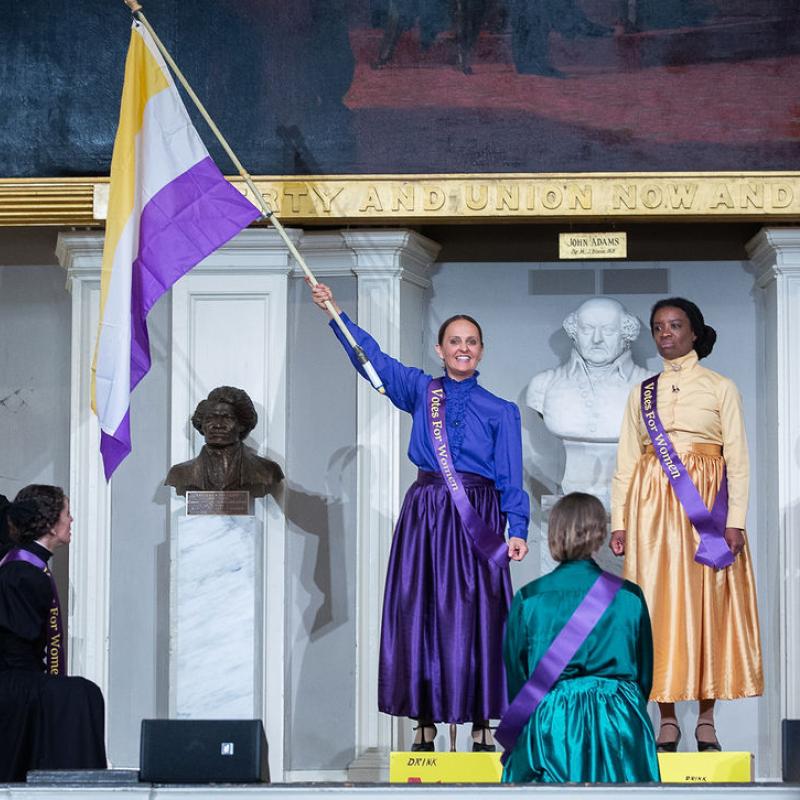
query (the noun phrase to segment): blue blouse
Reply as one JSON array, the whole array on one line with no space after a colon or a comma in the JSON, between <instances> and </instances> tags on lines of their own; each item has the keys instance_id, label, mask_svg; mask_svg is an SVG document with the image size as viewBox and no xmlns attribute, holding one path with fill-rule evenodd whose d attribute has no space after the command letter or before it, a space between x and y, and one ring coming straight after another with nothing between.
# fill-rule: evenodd
<instances>
[{"instance_id":1,"label":"blue blouse","mask_svg":"<svg viewBox=\"0 0 800 800\"><path fill-rule=\"evenodd\" d=\"M529 497L522 487L521 419L517 406L492 394L477 384L477 373L462 382L443 377L446 400L446 429L452 457L457 471L476 473L493 480L500 496L500 508L507 515L510 535L526 540L530 514ZM426 393L431 377L418 368L408 367L382 352L377 342L342 313L341 317L381 378L388 396L396 407L411 414L413 418L408 457L419 469L439 473L439 468L427 429ZM331 321L331 326L360 374L366 377L352 349L335 323Z\"/></svg>"}]
</instances>

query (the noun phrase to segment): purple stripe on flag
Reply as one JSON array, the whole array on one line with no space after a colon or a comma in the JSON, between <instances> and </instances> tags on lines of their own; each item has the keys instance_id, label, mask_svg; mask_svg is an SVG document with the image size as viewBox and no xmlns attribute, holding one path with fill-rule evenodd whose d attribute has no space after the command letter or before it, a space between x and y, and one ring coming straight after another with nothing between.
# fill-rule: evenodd
<instances>
[{"instance_id":1,"label":"purple stripe on flag","mask_svg":"<svg viewBox=\"0 0 800 800\"><path fill-rule=\"evenodd\" d=\"M103 462L106 481L110 480L111 476L121 462L131 452L130 423L130 409L128 409L122 421L113 435L101 430L100 450Z\"/></svg>"},{"instance_id":2,"label":"purple stripe on flag","mask_svg":"<svg viewBox=\"0 0 800 800\"><path fill-rule=\"evenodd\" d=\"M138 253L132 267L131 290L131 324L130 389L131 393L150 367L151 361L146 320L149 311L161 296L181 277L203 259L225 243L260 216L260 211L226 180L210 157L206 157L164 187L146 203L141 214ZM101 433L101 449L107 481L131 449L129 410L114 434Z\"/></svg>"},{"instance_id":3,"label":"purple stripe on flag","mask_svg":"<svg viewBox=\"0 0 800 800\"><path fill-rule=\"evenodd\" d=\"M140 223L139 250L132 272L131 333L131 392L149 369L151 363L146 321L147 314L160 297L184 274L260 216L260 211L226 180L211 158L207 157L161 189L144 207Z\"/></svg>"}]
</instances>

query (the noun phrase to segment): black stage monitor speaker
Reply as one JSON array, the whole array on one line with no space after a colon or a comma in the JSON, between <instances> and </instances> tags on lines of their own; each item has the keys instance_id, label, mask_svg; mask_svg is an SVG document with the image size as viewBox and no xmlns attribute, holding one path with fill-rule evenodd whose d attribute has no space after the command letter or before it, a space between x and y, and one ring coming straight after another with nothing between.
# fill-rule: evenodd
<instances>
[{"instance_id":1,"label":"black stage monitor speaker","mask_svg":"<svg viewBox=\"0 0 800 800\"><path fill-rule=\"evenodd\" d=\"M800 783L800 720L783 719L782 724L782 777L784 782Z\"/></svg>"},{"instance_id":2,"label":"black stage monitor speaker","mask_svg":"<svg viewBox=\"0 0 800 800\"><path fill-rule=\"evenodd\" d=\"M140 781L151 783L246 783L269 782L268 748L261 720L165 720L151 719L142 721L140 748Z\"/></svg>"}]
</instances>

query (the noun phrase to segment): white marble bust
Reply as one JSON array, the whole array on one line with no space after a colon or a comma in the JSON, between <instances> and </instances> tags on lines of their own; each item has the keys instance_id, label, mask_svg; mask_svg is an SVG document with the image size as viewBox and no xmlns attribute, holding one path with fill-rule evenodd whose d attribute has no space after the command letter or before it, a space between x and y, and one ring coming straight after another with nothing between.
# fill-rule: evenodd
<instances>
[{"instance_id":1,"label":"white marble bust","mask_svg":"<svg viewBox=\"0 0 800 800\"><path fill-rule=\"evenodd\" d=\"M649 370L634 364L629 348L639 335L640 323L636 317L628 313L619 301L606 297L596 297L584 302L563 321L563 328L574 344L567 363L534 375L528 386L526 404L542 415L546 427L559 438L587 442L614 442L618 440L622 417L631 386L647 378Z\"/></svg>"},{"instance_id":2,"label":"white marble bust","mask_svg":"<svg viewBox=\"0 0 800 800\"><path fill-rule=\"evenodd\" d=\"M535 375L528 385L526 404L540 414L548 430L561 439L565 452L564 472L559 482L561 492L583 491L597 496L608 509L610 488L622 419L631 387L655 372L634 364L630 350L640 331L640 323L636 317L628 313L619 301L606 297L595 297L583 303L565 318L563 327L573 344L568 362ZM621 560L613 558L607 548L603 548L595 555L603 569L620 574ZM540 540L542 573L553 567L546 544L546 536L543 532ZM559 495L542 496L542 530L546 532L546 518L552 504Z\"/></svg>"}]
</instances>

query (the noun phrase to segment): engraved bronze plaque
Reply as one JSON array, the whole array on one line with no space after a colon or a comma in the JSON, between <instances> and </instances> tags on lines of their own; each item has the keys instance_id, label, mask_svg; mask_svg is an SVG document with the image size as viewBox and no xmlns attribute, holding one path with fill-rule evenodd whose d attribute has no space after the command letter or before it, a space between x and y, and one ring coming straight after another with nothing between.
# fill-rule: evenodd
<instances>
[{"instance_id":1,"label":"engraved bronze plaque","mask_svg":"<svg viewBox=\"0 0 800 800\"><path fill-rule=\"evenodd\" d=\"M627 257L627 234L623 232L590 232L586 233L559 233L559 259L610 259Z\"/></svg>"},{"instance_id":2,"label":"engraved bronze plaque","mask_svg":"<svg viewBox=\"0 0 800 800\"><path fill-rule=\"evenodd\" d=\"M193 491L186 491L186 515L215 515L238 516L251 514L249 491Z\"/></svg>"}]
</instances>

